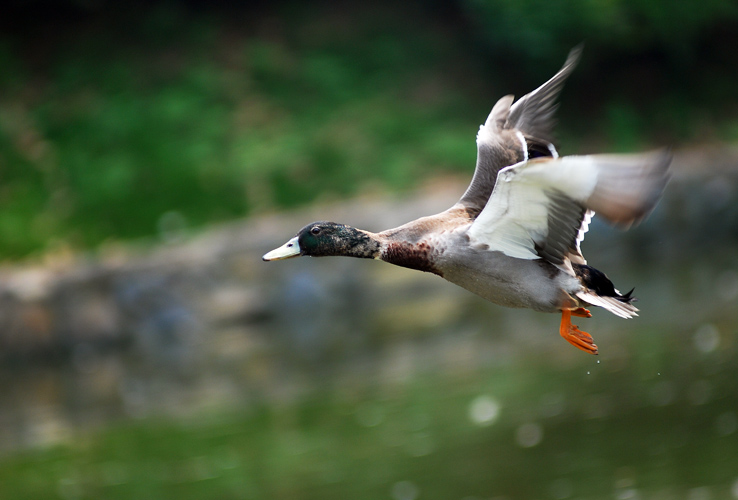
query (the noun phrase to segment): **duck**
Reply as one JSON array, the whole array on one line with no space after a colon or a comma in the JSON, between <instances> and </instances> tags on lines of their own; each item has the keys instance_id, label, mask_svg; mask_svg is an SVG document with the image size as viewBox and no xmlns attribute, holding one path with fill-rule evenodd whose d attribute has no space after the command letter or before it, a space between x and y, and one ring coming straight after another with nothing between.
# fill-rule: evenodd
<instances>
[{"instance_id":1,"label":"duck","mask_svg":"<svg viewBox=\"0 0 738 500\"><path fill-rule=\"evenodd\" d=\"M419 218L398 227L375 233L336 222L320 221L309 223L283 245L263 255L264 262L303 256L343 256L379 260L399 266L434 274L497 305L513 308L526 308L545 313L560 313L559 334L569 343L587 353L598 354L598 348L591 335L572 323L572 317L590 318L590 307L599 307L627 320L638 315L633 290L624 294L618 291L606 274L588 264L581 251L581 243L595 214L614 226L626 229L642 221L654 209L668 182L671 153L666 149L641 153L559 156L553 137L558 94L580 59L581 47L575 47L556 74L538 88L515 101L513 95L506 95L497 101L476 135L477 159L471 183L458 201L444 212Z\"/></svg>"}]
</instances>

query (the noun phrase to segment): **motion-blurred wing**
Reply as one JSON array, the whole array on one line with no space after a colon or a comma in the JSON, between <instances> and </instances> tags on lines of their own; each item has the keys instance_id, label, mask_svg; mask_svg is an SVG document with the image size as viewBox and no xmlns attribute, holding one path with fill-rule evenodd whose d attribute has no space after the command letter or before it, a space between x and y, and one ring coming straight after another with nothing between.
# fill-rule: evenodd
<instances>
[{"instance_id":1,"label":"motion-blurred wing","mask_svg":"<svg viewBox=\"0 0 738 500\"><path fill-rule=\"evenodd\" d=\"M668 152L661 151L639 155L605 155L577 156L522 162L500 171L496 185L487 205L468 231L474 245L521 259L541 258L567 269L569 261L583 263L579 247L593 210L612 223L625 227L640 221L654 208L668 179L668 167L672 158Z\"/></svg>"}]
</instances>

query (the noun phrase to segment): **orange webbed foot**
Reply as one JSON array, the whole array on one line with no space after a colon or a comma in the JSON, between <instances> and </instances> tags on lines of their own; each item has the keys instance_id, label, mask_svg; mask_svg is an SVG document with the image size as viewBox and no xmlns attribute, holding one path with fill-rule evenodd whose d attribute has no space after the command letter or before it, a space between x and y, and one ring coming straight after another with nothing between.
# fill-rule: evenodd
<instances>
[{"instance_id":1,"label":"orange webbed foot","mask_svg":"<svg viewBox=\"0 0 738 500\"><path fill-rule=\"evenodd\" d=\"M592 317L592 316L591 312L587 309L580 307L571 311L571 315L574 316L588 318Z\"/></svg>"},{"instance_id":2,"label":"orange webbed foot","mask_svg":"<svg viewBox=\"0 0 738 500\"><path fill-rule=\"evenodd\" d=\"M598 349L591 336L586 332L579 330L577 326L571 323L571 314L580 313L576 316L585 317L590 317L586 315L578 309L583 309L588 314L590 313L586 309L580 308L573 311L569 310L562 310L562 318L560 328L560 335L571 344L580 349L586 352L596 355L598 354Z\"/></svg>"}]
</instances>

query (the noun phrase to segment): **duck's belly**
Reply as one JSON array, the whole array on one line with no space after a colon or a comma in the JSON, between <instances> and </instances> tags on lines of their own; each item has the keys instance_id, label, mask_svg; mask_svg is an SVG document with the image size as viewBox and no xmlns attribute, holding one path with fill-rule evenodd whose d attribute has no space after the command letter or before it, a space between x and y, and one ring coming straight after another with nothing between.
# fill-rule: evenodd
<instances>
[{"instance_id":1,"label":"duck's belly","mask_svg":"<svg viewBox=\"0 0 738 500\"><path fill-rule=\"evenodd\" d=\"M535 260L514 259L499 252L466 250L471 255L446 255L439 261L438 266L445 279L480 296L489 301L503 306L517 308L529 308L543 312L555 312L565 307L577 307L578 301L573 297L573 293L581 288L577 279L565 273L554 266L539 259Z\"/></svg>"}]
</instances>

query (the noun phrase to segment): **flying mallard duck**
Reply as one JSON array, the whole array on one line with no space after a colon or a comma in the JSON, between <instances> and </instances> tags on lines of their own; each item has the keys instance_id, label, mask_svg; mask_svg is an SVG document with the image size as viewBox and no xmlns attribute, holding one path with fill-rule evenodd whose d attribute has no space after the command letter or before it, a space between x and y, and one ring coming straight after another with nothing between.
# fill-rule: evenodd
<instances>
[{"instance_id":1,"label":"flying mallard duck","mask_svg":"<svg viewBox=\"0 0 738 500\"><path fill-rule=\"evenodd\" d=\"M436 274L496 304L545 312L561 312L560 335L575 347L593 354L599 353L592 337L571 323L571 316L592 317L588 306L599 306L625 319L638 315L631 292L622 295L604 273L588 265L579 248L595 211L609 222L624 228L640 221L652 211L666 186L671 155L665 151L625 155L559 156L551 140L556 97L580 57L579 48L572 51L560 71L540 87L513 103L514 97L509 95L499 99L477 134L477 163L471 183L459 201L445 212L420 218L396 228L375 233L332 222L315 222L307 225L285 244L263 256L265 262L300 256L346 256L377 259L397 265Z\"/></svg>"}]
</instances>

